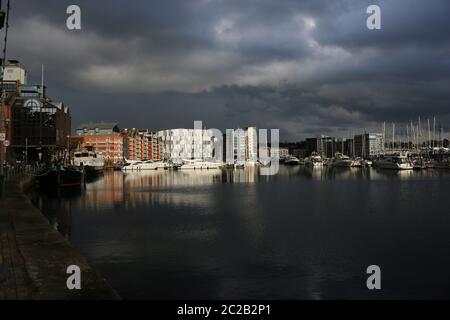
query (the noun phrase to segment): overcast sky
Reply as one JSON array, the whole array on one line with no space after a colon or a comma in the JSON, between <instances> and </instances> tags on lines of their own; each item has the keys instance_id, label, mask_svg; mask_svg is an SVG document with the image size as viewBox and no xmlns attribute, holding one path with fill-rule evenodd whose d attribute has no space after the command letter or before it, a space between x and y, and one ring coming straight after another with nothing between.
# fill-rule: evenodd
<instances>
[{"instance_id":1,"label":"overcast sky","mask_svg":"<svg viewBox=\"0 0 450 320\"><path fill-rule=\"evenodd\" d=\"M40 82L40 65L45 64L45 78L49 96L70 106L73 119L73 127L90 120L118 121L121 127L136 127L154 130L178 127L193 127L193 120L203 120L206 126L222 129L255 125L261 128L279 128L282 140L296 140L321 133L342 136L364 129L380 131L382 121L397 122L398 130L404 129L404 123L420 116L424 119L437 115L445 128L450 131L450 0L390 0L386 1L344 0L337 1L299 0L165 0L158 1L140 0L118 1L11 0L8 58L19 60L29 71L29 82ZM66 28L66 7L77 3L82 9L82 31L71 31ZM378 4L382 11L382 29L374 31L366 29L366 8L371 4Z\"/></svg>"}]
</instances>

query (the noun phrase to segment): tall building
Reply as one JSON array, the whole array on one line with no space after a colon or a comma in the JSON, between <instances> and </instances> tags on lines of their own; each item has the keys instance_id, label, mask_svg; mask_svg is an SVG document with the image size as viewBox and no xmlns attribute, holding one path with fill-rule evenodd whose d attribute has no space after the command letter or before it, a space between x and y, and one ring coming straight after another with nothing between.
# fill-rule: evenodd
<instances>
[{"instance_id":1,"label":"tall building","mask_svg":"<svg viewBox=\"0 0 450 320\"><path fill-rule=\"evenodd\" d=\"M333 137L322 135L315 138L306 138L306 152L308 156L313 152L319 153L322 157L326 157L330 158L334 156L336 152L342 152L336 148L336 139Z\"/></svg>"},{"instance_id":2,"label":"tall building","mask_svg":"<svg viewBox=\"0 0 450 320\"><path fill-rule=\"evenodd\" d=\"M129 130L125 128L120 132L123 137L123 150L124 158L128 160L160 160L159 151L159 146L157 137L155 133L150 131L147 129L134 129Z\"/></svg>"},{"instance_id":3,"label":"tall building","mask_svg":"<svg viewBox=\"0 0 450 320\"><path fill-rule=\"evenodd\" d=\"M249 140L248 137L248 130L246 131L240 128L236 129L227 129L224 138L224 161L228 163L233 163L237 161L242 162L247 160L250 154L254 155L254 145L257 149L257 145L255 145L253 139L257 137L253 133L253 129L251 130L252 148L250 149L248 145Z\"/></svg>"},{"instance_id":4,"label":"tall building","mask_svg":"<svg viewBox=\"0 0 450 320\"><path fill-rule=\"evenodd\" d=\"M258 132L256 127L248 127L246 130L246 160L249 161L256 162L258 159L258 140L257 136Z\"/></svg>"},{"instance_id":5,"label":"tall building","mask_svg":"<svg viewBox=\"0 0 450 320\"><path fill-rule=\"evenodd\" d=\"M103 122L95 123L91 122L78 126L76 131L77 135L83 137L83 147L91 147L98 152L101 152L108 163L115 164L120 163L124 159L123 150L123 139L117 122L109 123Z\"/></svg>"},{"instance_id":6,"label":"tall building","mask_svg":"<svg viewBox=\"0 0 450 320\"><path fill-rule=\"evenodd\" d=\"M384 139L382 133L363 133L365 134L355 135L354 140L355 156L359 157L368 158L375 156L380 155L384 153Z\"/></svg>"}]
</instances>

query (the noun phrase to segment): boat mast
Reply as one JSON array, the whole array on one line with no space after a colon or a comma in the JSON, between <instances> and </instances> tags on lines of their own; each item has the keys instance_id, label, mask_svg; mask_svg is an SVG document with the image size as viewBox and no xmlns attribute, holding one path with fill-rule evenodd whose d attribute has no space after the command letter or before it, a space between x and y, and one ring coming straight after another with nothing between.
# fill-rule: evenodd
<instances>
[{"instance_id":1,"label":"boat mast","mask_svg":"<svg viewBox=\"0 0 450 320\"><path fill-rule=\"evenodd\" d=\"M395 123L392 123L392 152L395 152Z\"/></svg>"},{"instance_id":2,"label":"boat mast","mask_svg":"<svg viewBox=\"0 0 450 320\"><path fill-rule=\"evenodd\" d=\"M434 115L433 120L433 154L434 152L435 143L436 137L436 131L435 133L436 127L436 118Z\"/></svg>"},{"instance_id":3,"label":"boat mast","mask_svg":"<svg viewBox=\"0 0 450 320\"><path fill-rule=\"evenodd\" d=\"M410 151L410 145L409 130L409 126L407 122L406 127L406 133L407 147L407 151Z\"/></svg>"}]
</instances>

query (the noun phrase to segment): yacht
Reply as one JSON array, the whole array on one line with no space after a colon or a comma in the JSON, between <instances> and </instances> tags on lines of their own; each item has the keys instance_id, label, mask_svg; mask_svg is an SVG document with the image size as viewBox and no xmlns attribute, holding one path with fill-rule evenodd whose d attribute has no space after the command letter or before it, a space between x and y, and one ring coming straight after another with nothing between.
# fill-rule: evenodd
<instances>
[{"instance_id":1,"label":"yacht","mask_svg":"<svg viewBox=\"0 0 450 320\"><path fill-rule=\"evenodd\" d=\"M320 167L324 165L322 158L317 152L313 152L309 158L307 158L305 164L309 166L316 167Z\"/></svg>"},{"instance_id":2,"label":"yacht","mask_svg":"<svg viewBox=\"0 0 450 320\"><path fill-rule=\"evenodd\" d=\"M141 161L134 161L126 160L125 165L124 163L121 169L123 171L130 171L139 170L139 168L142 163Z\"/></svg>"},{"instance_id":3,"label":"yacht","mask_svg":"<svg viewBox=\"0 0 450 320\"><path fill-rule=\"evenodd\" d=\"M154 170L163 169L167 169L171 166L166 162L162 161L157 161L147 160L149 161L144 161L141 163L137 165L139 171L140 170Z\"/></svg>"},{"instance_id":4,"label":"yacht","mask_svg":"<svg viewBox=\"0 0 450 320\"><path fill-rule=\"evenodd\" d=\"M287 156L285 159L284 164L287 165L298 165L300 164L300 160L297 158L293 156Z\"/></svg>"},{"instance_id":5,"label":"yacht","mask_svg":"<svg viewBox=\"0 0 450 320\"><path fill-rule=\"evenodd\" d=\"M76 167L83 167L87 174L92 173L96 173L101 172L104 168L105 162L102 153L93 151L79 151L74 153L73 165Z\"/></svg>"},{"instance_id":6,"label":"yacht","mask_svg":"<svg viewBox=\"0 0 450 320\"><path fill-rule=\"evenodd\" d=\"M413 165L410 160L406 156L402 155L386 155L386 156L379 158L374 164L377 168L384 169L405 170L411 170L413 169Z\"/></svg>"},{"instance_id":7,"label":"yacht","mask_svg":"<svg viewBox=\"0 0 450 320\"><path fill-rule=\"evenodd\" d=\"M223 167L225 165L222 163L209 161L195 160L183 160L183 164L179 167L179 169L184 170L189 169L193 170L210 169L219 169Z\"/></svg>"},{"instance_id":8,"label":"yacht","mask_svg":"<svg viewBox=\"0 0 450 320\"><path fill-rule=\"evenodd\" d=\"M335 167L346 168L350 168L352 165L352 160L347 156L341 153L336 153L334 158L332 161L332 166Z\"/></svg>"},{"instance_id":9,"label":"yacht","mask_svg":"<svg viewBox=\"0 0 450 320\"><path fill-rule=\"evenodd\" d=\"M360 168L364 166L365 164L364 165L364 160L362 158L358 157L356 159L355 157L352 161L351 167L356 167Z\"/></svg>"}]
</instances>

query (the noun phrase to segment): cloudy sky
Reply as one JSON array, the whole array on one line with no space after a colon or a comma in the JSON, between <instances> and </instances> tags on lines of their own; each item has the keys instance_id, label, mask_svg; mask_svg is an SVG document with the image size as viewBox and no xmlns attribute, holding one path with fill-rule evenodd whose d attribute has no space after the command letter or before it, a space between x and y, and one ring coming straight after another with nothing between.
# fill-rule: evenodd
<instances>
[{"instance_id":1,"label":"cloudy sky","mask_svg":"<svg viewBox=\"0 0 450 320\"><path fill-rule=\"evenodd\" d=\"M18 59L29 71L29 82L40 82L40 65L45 64L45 76L49 97L70 105L74 127L89 120L119 121L121 127L140 127L154 130L177 127L193 127L193 120L203 120L205 125L222 129L255 125L262 128L279 128L282 140L296 140L321 133L345 136L359 130L380 130L382 121L396 122L400 132L408 121L437 115L445 129L450 130L450 0L368 0L209 0L119 1L11 0L11 8L8 59ZM77 3L82 9L82 31L71 31L66 28L66 7ZM380 5L382 12L382 29L374 31L366 29L367 7L371 4Z\"/></svg>"}]
</instances>

